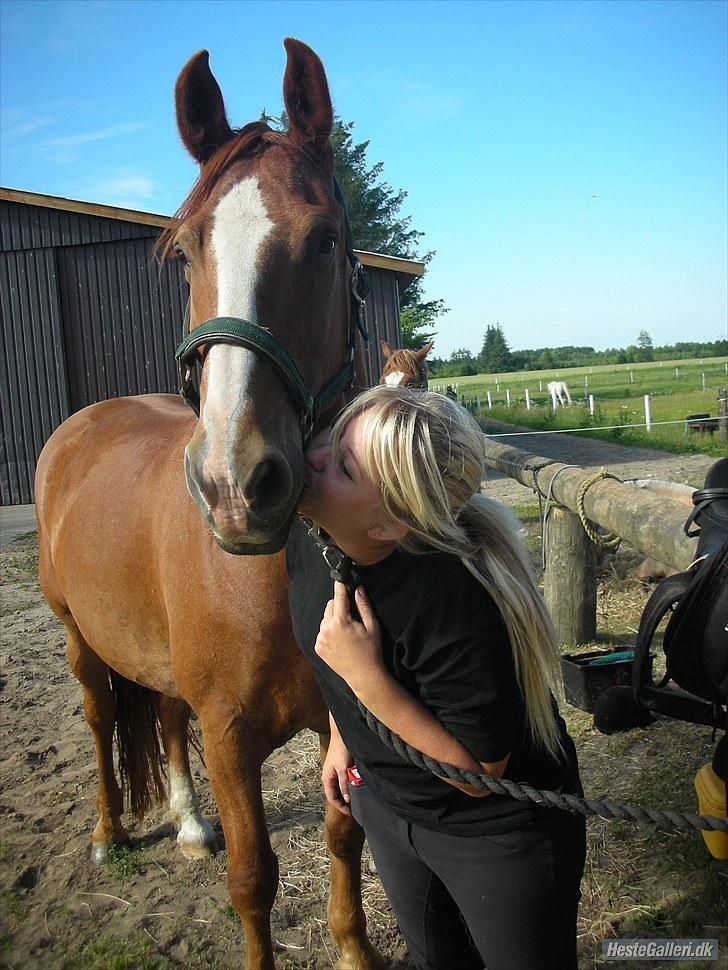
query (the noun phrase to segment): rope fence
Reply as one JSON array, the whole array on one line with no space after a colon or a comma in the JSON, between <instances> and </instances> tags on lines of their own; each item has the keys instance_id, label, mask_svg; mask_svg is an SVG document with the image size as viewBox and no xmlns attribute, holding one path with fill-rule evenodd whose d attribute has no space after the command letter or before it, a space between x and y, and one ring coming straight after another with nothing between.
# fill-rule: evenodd
<instances>
[{"instance_id":1,"label":"rope fence","mask_svg":"<svg viewBox=\"0 0 728 970\"><path fill-rule=\"evenodd\" d=\"M509 432L501 432L493 433L485 432L490 438L523 436L528 435L542 435L611 430L635 428L644 428L649 427L646 422L641 423L613 425L605 426L588 426L577 428L556 429L540 430L536 429L527 431ZM686 424L685 419L674 419L665 421L652 421L649 426L651 427L680 424Z\"/></svg>"}]
</instances>

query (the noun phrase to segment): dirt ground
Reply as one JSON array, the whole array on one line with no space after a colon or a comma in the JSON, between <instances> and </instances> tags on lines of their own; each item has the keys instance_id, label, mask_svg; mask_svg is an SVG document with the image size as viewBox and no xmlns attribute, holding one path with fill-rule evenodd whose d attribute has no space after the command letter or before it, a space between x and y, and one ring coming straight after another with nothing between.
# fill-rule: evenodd
<instances>
[{"instance_id":1,"label":"dirt ground","mask_svg":"<svg viewBox=\"0 0 728 970\"><path fill-rule=\"evenodd\" d=\"M200 760L194 755L194 766L204 810L218 828L221 851L212 859L190 864L177 852L161 807L141 825L130 824L133 842L109 863L95 868L89 862L90 834L95 823L95 759L90 735L83 718L80 688L66 666L62 629L43 601L38 584L36 539L31 533L2 549L2 609L0 705L3 739L0 755L0 844L2 907L0 964L12 968L104 968L233 968L241 965L241 929L224 889L226 860L218 818ZM281 880L272 923L280 967L301 969L333 966L335 957L325 924L326 862L321 836L322 800L318 783L317 738L304 733L274 754L264 767L263 785L273 846L279 857ZM712 459L700 455L679 456L554 435L541 437L538 448L521 437L512 443L566 461L597 468L605 465L622 478L662 478L699 485ZM404 967L404 949L377 879L365 857L365 898L373 942L397 967ZM529 489L496 477L487 484L487 492L512 504L534 501ZM697 763L707 760L707 742L697 754Z\"/></svg>"}]
</instances>

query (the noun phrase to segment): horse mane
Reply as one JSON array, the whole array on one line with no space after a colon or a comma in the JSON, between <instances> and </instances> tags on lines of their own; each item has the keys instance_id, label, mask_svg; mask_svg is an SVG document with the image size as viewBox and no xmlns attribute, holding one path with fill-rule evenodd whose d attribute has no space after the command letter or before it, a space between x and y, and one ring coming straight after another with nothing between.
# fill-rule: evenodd
<instances>
[{"instance_id":1,"label":"horse mane","mask_svg":"<svg viewBox=\"0 0 728 970\"><path fill-rule=\"evenodd\" d=\"M265 122L255 121L235 130L233 136L216 150L202 167L198 178L189 194L174 215L175 222L161 233L154 247L154 254L161 262L169 256L173 241L180 223L192 217L204 204L209 198L215 185L224 173L236 162L241 159L258 155L272 145L282 145L286 143L287 135L270 128Z\"/></svg>"},{"instance_id":2,"label":"horse mane","mask_svg":"<svg viewBox=\"0 0 728 970\"><path fill-rule=\"evenodd\" d=\"M393 351L388 361L388 370L402 369L409 371L413 362L414 355L412 351L403 348Z\"/></svg>"}]
</instances>

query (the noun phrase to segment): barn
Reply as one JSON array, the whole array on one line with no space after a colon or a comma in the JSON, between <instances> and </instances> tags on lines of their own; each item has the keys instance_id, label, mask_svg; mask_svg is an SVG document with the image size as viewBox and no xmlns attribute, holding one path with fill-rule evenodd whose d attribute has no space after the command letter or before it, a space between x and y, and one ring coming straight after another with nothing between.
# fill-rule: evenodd
<instances>
[{"instance_id":1,"label":"barn","mask_svg":"<svg viewBox=\"0 0 728 970\"><path fill-rule=\"evenodd\" d=\"M0 319L4 352L0 364L0 404L2 427L0 450L0 505L32 503L35 465L43 444L58 425L72 413L94 402L118 396L178 390L174 351L180 339L186 292L183 272L177 261L168 261L160 267L151 254L156 239L173 221L170 217L0 187ZM422 263L360 251L359 258L368 270L372 287L365 312L370 338L367 356L368 380L375 383L381 370L380 340L399 346L399 293L425 269Z\"/></svg>"}]
</instances>

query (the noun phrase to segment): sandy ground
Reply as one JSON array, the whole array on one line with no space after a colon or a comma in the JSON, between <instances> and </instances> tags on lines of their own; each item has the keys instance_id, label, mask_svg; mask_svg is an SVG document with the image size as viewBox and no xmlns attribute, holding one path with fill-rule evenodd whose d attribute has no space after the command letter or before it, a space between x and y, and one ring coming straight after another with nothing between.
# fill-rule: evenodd
<instances>
[{"instance_id":1,"label":"sandy ground","mask_svg":"<svg viewBox=\"0 0 728 970\"><path fill-rule=\"evenodd\" d=\"M37 581L37 553L33 534L16 539L2 549L2 611L0 705L3 739L0 755L0 842L2 909L0 964L12 968L42 968L185 967L228 968L240 965L240 926L227 898L224 881L225 851L206 861L190 864L178 854L161 807L140 826L131 824L133 845L113 862L96 868L89 864L89 839L95 820L95 762L91 738L83 718L80 689L66 667L62 629L44 603ZM274 754L264 768L263 785L273 845L280 859L281 885L272 920L280 967L298 968L331 967L334 956L325 925L326 861L321 846L322 797L319 791L316 737L305 733ZM605 465L622 478L666 478L699 485L712 460L702 455L676 456L554 435L542 437L533 451L590 468ZM366 870L365 895L374 943L401 967L404 950L375 875ZM507 480L494 479L486 486L493 495L513 504L532 500L531 491ZM221 830L201 762L195 756L194 765L205 812ZM527 438L512 442L529 449Z\"/></svg>"},{"instance_id":2,"label":"sandy ground","mask_svg":"<svg viewBox=\"0 0 728 970\"><path fill-rule=\"evenodd\" d=\"M0 548L7 545L19 536L35 529L35 507L31 505L0 507Z\"/></svg>"}]
</instances>

